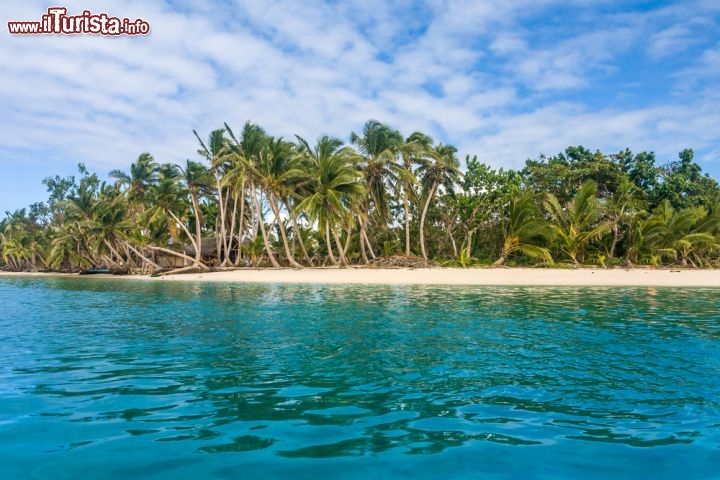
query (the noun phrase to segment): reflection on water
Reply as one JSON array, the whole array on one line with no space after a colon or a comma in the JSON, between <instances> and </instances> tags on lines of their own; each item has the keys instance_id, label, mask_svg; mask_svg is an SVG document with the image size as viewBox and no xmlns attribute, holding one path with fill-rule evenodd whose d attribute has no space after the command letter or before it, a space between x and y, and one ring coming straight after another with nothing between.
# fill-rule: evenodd
<instances>
[{"instance_id":1,"label":"reflection on water","mask_svg":"<svg viewBox=\"0 0 720 480\"><path fill-rule=\"evenodd\" d=\"M684 478L706 478L720 460L720 299L714 289L625 289L595 288L239 285L71 279L14 279L0 281L0 336L0 455L14 459L0 467L0 473L42 476L54 467L69 477L94 465L105 465L98 478L123 478L135 474L165 477L237 478L238 472L268 476L306 475L407 477L588 478L682 474Z\"/></svg>"}]
</instances>

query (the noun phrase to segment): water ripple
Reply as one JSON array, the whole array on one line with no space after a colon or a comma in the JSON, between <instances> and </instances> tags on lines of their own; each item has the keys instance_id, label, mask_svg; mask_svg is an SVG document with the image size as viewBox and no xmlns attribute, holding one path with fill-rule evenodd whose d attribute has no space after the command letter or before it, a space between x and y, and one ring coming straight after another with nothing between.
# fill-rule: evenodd
<instances>
[{"instance_id":1,"label":"water ripple","mask_svg":"<svg viewBox=\"0 0 720 480\"><path fill-rule=\"evenodd\" d=\"M473 477L481 474L494 478L619 478L658 477L708 478L720 459L720 302L717 289L630 289L442 287L151 284L144 282L15 279L0 281L0 299L6 307L0 325L0 455L11 460L0 467L3 478L41 476L52 468L69 478L94 466L104 466L102 478L123 478L132 474L151 474L158 478L201 477L233 478L238 471L270 477L321 471L345 477ZM613 458L620 470L610 473L603 458Z\"/></svg>"}]
</instances>

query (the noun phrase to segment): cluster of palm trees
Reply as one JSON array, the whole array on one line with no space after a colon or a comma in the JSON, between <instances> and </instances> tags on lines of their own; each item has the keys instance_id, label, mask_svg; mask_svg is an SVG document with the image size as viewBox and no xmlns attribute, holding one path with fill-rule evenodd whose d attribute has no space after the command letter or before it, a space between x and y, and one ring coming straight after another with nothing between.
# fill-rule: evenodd
<instances>
[{"instance_id":1,"label":"cluster of palm trees","mask_svg":"<svg viewBox=\"0 0 720 480\"><path fill-rule=\"evenodd\" d=\"M605 198L599 197L597 183L589 178L580 186L572 199L563 205L553 193L538 196L526 190L517 192L511 197L503 225L503 242L500 256L494 265L502 265L511 254L519 253L549 264L556 259L577 265L594 264L605 266L609 263L631 265L635 264L658 265L679 263L684 266L713 267L720 265L720 203L710 210L701 206L675 209L666 198L651 213L645 210L634 185L626 180L622 182L615 193ZM622 243L623 255L618 257L618 248Z\"/></svg>"},{"instance_id":2,"label":"cluster of palm trees","mask_svg":"<svg viewBox=\"0 0 720 480\"><path fill-rule=\"evenodd\" d=\"M699 266L717 265L720 248L720 208L711 205L676 208L666 199L649 212L637 185L625 176L613 189L598 193L598 184L590 178L575 186L572 198L562 200L552 193L535 191L521 172L494 170L467 157L468 171L463 176L455 147L434 143L430 136L417 132L407 137L384 123L370 119L359 134L352 133L349 144L325 135L312 144L300 137L290 141L267 134L259 125L248 122L237 133L226 124L205 139L195 132L201 161L188 160L182 165L157 162L149 153L142 153L127 171L113 170L107 183L82 168L82 177L63 193L53 192L53 201L9 214L0 224L0 245L4 267L17 270L46 268L74 270L100 266L121 270L157 271L169 264L181 269L208 269L212 267L264 266L301 268L305 266L367 264L381 257L396 256L419 262L466 266L475 263L528 263L661 264L674 262Z\"/></svg>"}]
</instances>

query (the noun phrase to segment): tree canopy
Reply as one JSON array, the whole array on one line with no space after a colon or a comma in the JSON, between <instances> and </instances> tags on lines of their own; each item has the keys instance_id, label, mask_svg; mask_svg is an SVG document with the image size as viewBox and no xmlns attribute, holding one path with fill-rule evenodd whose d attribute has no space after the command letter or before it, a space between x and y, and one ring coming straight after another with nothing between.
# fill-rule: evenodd
<instances>
[{"instance_id":1,"label":"tree canopy","mask_svg":"<svg viewBox=\"0 0 720 480\"><path fill-rule=\"evenodd\" d=\"M665 265L717 267L720 261L720 185L701 170L691 149L682 150L675 160L660 164L653 152L600 152L578 145L552 156L528 159L521 170L495 168L472 155L461 161L455 146L438 143L420 131L406 136L388 124L370 119L346 140L325 136L310 141L300 137L290 140L273 136L251 121L235 131L227 124L204 135L193 130L198 146L196 157L174 165L144 151L126 169L113 170L105 181L80 163L77 176L44 178L49 198L6 215L0 222L0 267L13 270L55 269L73 271L100 266L123 271L145 271L252 266L294 267L369 264L388 256L406 264L470 265L474 264Z\"/></svg>"}]
</instances>

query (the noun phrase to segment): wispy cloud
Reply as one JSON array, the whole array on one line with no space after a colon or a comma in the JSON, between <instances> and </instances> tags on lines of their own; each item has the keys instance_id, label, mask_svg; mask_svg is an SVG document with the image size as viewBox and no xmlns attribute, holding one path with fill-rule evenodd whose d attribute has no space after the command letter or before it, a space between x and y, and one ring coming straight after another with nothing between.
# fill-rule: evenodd
<instances>
[{"instance_id":1,"label":"wispy cloud","mask_svg":"<svg viewBox=\"0 0 720 480\"><path fill-rule=\"evenodd\" d=\"M701 18L695 18L690 21L680 24L673 25L658 32L653 34L649 39L648 50L651 56L656 59L661 59L684 51L693 46L703 42L702 36L702 31L713 26L713 22L707 19Z\"/></svg>"}]
</instances>

